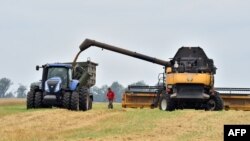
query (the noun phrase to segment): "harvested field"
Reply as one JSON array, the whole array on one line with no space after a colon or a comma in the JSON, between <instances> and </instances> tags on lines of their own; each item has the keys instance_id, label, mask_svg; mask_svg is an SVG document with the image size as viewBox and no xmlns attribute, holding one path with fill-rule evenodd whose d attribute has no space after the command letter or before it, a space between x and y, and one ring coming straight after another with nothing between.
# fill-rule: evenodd
<instances>
[{"instance_id":1,"label":"harvested field","mask_svg":"<svg viewBox=\"0 0 250 141\"><path fill-rule=\"evenodd\" d=\"M223 140L223 124L250 124L250 112L242 111L231 111L211 112L191 110L179 110L172 112L164 112L157 109L122 109L120 104L115 104L115 110L108 110L106 103L94 103L93 110L85 112L75 112L57 108L47 109L26 110L25 104L24 100L20 100L10 99L12 100L0 99L0 141L18 141L22 140L29 141L63 141L61 140L70 141L95 140L103 141L108 140L141 140L145 141L149 140L160 140L164 141L169 140L183 140L187 141L191 140L218 141Z\"/></svg>"}]
</instances>

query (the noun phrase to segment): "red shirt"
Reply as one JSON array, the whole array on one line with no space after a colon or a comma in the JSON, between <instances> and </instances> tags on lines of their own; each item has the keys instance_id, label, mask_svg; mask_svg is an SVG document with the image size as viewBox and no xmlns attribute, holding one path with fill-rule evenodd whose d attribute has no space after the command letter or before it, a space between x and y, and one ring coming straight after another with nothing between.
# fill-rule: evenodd
<instances>
[{"instance_id":1,"label":"red shirt","mask_svg":"<svg viewBox=\"0 0 250 141\"><path fill-rule=\"evenodd\" d=\"M107 92L107 97L109 100L113 100L115 96L114 92L110 90L110 91Z\"/></svg>"}]
</instances>

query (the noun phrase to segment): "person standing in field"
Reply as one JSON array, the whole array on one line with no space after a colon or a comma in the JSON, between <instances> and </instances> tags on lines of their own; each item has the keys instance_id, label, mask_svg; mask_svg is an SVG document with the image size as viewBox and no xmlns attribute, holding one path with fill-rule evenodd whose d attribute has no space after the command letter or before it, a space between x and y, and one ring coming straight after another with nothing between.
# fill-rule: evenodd
<instances>
[{"instance_id":1,"label":"person standing in field","mask_svg":"<svg viewBox=\"0 0 250 141\"><path fill-rule=\"evenodd\" d=\"M108 90L107 95L106 95L109 102L108 107L108 109L113 109L113 102L115 98L115 94L109 86Z\"/></svg>"}]
</instances>

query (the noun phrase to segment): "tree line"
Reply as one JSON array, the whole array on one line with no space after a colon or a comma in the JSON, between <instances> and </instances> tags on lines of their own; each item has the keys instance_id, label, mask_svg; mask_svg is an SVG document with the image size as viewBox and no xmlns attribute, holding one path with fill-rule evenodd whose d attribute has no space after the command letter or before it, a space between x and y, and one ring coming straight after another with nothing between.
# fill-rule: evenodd
<instances>
[{"instance_id":1,"label":"tree line","mask_svg":"<svg viewBox=\"0 0 250 141\"><path fill-rule=\"evenodd\" d=\"M4 78L6 77L0 79L0 98L25 98L26 96L27 87L21 84L19 84L19 86L16 91L12 92L12 91L10 92L8 91L11 85L13 85L13 82L8 78Z\"/></svg>"}]
</instances>

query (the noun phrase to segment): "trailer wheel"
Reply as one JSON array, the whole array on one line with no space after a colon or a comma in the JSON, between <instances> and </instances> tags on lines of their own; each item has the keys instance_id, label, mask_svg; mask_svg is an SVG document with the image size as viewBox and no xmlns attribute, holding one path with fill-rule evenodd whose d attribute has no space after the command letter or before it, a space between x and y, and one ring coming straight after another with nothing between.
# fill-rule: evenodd
<instances>
[{"instance_id":1,"label":"trailer wheel","mask_svg":"<svg viewBox=\"0 0 250 141\"><path fill-rule=\"evenodd\" d=\"M89 98L89 102L88 109L91 110L92 109L92 105L93 101L92 98Z\"/></svg>"},{"instance_id":2,"label":"trailer wheel","mask_svg":"<svg viewBox=\"0 0 250 141\"><path fill-rule=\"evenodd\" d=\"M42 108L42 92L35 92L35 96L33 97L35 97L34 102L34 107L37 108Z\"/></svg>"},{"instance_id":3,"label":"trailer wheel","mask_svg":"<svg viewBox=\"0 0 250 141\"><path fill-rule=\"evenodd\" d=\"M90 99L89 94L87 89L81 89L79 95L79 100L80 110L85 111L90 109L89 106L93 107L92 106L92 101L90 104Z\"/></svg>"},{"instance_id":4,"label":"trailer wheel","mask_svg":"<svg viewBox=\"0 0 250 141\"><path fill-rule=\"evenodd\" d=\"M223 110L224 105L223 102L223 101L218 92L216 92L215 95L212 95L209 100L208 100L206 109L204 110L214 111L218 111Z\"/></svg>"},{"instance_id":5,"label":"trailer wheel","mask_svg":"<svg viewBox=\"0 0 250 141\"><path fill-rule=\"evenodd\" d=\"M174 101L171 100L169 95L163 95L160 100L159 110L160 108L160 110L169 111L174 111L175 110L175 106Z\"/></svg>"},{"instance_id":6,"label":"trailer wheel","mask_svg":"<svg viewBox=\"0 0 250 141\"><path fill-rule=\"evenodd\" d=\"M33 91L29 91L27 94L27 100L26 105L28 110L29 109L34 108L34 102L35 92Z\"/></svg>"},{"instance_id":7,"label":"trailer wheel","mask_svg":"<svg viewBox=\"0 0 250 141\"><path fill-rule=\"evenodd\" d=\"M70 105L70 109L76 111L80 110L79 109L79 93L77 92L73 92L71 96L71 98L70 102L71 100Z\"/></svg>"},{"instance_id":8,"label":"trailer wheel","mask_svg":"<svg viewBox=\"0 0 250 141\"><path fill-rule=\"evenodd\" d=\"M63 108L70 109L70 97L71 93L69 92L65 92L63 96Z\"/></svg>"}]
</instances>

